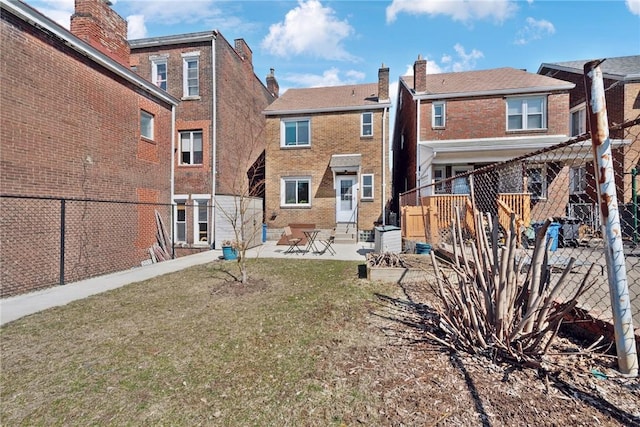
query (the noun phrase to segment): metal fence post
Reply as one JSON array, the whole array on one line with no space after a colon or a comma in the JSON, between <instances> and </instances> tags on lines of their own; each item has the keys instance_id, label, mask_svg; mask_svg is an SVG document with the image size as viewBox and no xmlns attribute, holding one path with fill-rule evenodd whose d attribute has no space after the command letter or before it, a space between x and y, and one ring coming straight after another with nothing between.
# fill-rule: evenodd
<instances>
[{"instance_id":1,"label":"metal fence post","mask_svg":"<svg viewBox=\"0 0 640 427\"><path fill-rule=\"evenodd\" d=\"M598 201L600 208L609 285L614 322L615 339L619 369L622 374L635 377L638 375L638 363L629 293L616 190L606 105L603 76L599 66L602 60L587 62L584 66L584 79L588 110L597 187Z\"/></svg>"},{"instance_id":2,"label":"metal fence post","mask_svg":"<svg viewBox=\"0 0 640 427\"><path fill-rule=\"evenodd\" d=\"M61 200L60 215L61 215L60 224L60 248L59 269L60 285L65 285L65 235L66 205L66 201L63 197Z\"/></svg>"}]
</instances>

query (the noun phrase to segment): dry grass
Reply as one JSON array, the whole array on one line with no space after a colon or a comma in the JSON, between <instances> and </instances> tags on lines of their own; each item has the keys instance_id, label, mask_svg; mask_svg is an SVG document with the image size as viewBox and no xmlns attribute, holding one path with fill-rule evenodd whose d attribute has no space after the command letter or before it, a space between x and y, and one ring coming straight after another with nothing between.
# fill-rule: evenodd
<instances>
[{"instance_id":1,"label":"dry grass","mask_svg":"<svg viewBox=\"0 0 640 427\"><path fill-rule=\"evenodd\" d=\"M639 382L617 378L595 379L588 374L592 368L610 374L606 367L588 355L580 359L580 369L565 370L552 377L539 377L535 371L516 369L473 356L454 354L424 339L424 329L431 328L435 313L429 306L435 300L424 283L402 287L372 283L358 278L358 264L353 262L269 259L250 261L250 285L228 281L237 268L230 262L211 263L129 286L10 323L0 330L1 372L1 425L110 425L313 426L534 425L623 425L640 420Z\"/></svg>"}]
</instances>

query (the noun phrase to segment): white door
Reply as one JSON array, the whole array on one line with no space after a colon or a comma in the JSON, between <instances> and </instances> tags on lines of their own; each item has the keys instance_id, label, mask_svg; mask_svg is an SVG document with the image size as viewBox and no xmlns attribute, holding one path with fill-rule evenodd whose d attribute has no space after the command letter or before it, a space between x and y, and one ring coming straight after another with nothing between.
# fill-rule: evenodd
<instances>
[{"instance_id":1,"label":"white door","mask_svg":"<svg viewBox=\"0 0 640 427\"><path fill-rule=\"evenodd\" d=\"M337 176L336 201L336 222L356 222L357 192L357 178L354 174L353 176Z\"/></svg>"}]
</instances>

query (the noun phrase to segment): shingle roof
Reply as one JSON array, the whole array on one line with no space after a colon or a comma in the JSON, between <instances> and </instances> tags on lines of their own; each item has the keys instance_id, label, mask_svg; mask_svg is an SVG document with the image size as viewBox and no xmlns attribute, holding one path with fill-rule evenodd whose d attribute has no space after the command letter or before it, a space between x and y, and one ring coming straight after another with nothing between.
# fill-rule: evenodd
<instances>
[{"instance_id":1,"label":"shingle roof","mask_svg":"<svg viewBox=\"0 0 640 427\"><path fill-rule=\"evenodd\" d=\"M640 55L633 55L635 56L630 56L606 58L606 60L600 64L600 69L605 74L619 76L622 78L633 75L640 76ZM588 60L580 60L550 63L544 63L540 66L540 70L545 68L565 70L579 74L583 74L583 70L584 64L594 59L590 59Z\"/></svg>"},{"instance_id":2,"label":"shingle roof","mask_svg":"<svg viewBox=\"0 0 640 427\"><path fill-rule=\"evenodd\" d=\"M345 110L363 108L371 108L387 106L389 104L380 104L378 101L378 83L372 83L370 84L359 84L327 87L309 88L295 88L289 89L265 109L266 114L277 112L282 113L288 112L321 111L328 111Z\"/></svg>"},{"instance_id":3,"label":"shingle roof","mask_svg":"<svg viewBox=\"0 0 640 427\"><path fill-rule=\"evenodd\" d=\"M482 94L494 92L518 91L523 92L534 89L559 90L572 88L573 84L569 86L567 82L557 79L512 68L507 67L495 69L437 74L426 74L426 90L425 94L436 95L460 94L467 93L471 94L475 93ZM409 88L413 89L414 81L413 75L400 77Z\"/></svg>"}]
</instances>

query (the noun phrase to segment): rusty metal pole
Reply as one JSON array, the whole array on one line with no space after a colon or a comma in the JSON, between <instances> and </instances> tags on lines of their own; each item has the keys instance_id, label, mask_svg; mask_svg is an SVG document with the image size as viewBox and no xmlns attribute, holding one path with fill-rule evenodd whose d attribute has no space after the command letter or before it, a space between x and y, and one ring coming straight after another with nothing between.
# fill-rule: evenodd
<instances>
[{"instance_id":1,"label":"rusty metal pole","mask_svg":"<svg viewBox=\"0 0 640 427\"><path fill-rule=\"evenodd\" d=\"M609 285L614 322L614 328L619 370L624 375L635 377L638 375L638 364L631 308L617 199L607 115L603 77L599 66L602 60L588 62L584 66L584 78L594 161L597 184L598 203L600 207Z\"/></svg>"}]
</instances>

